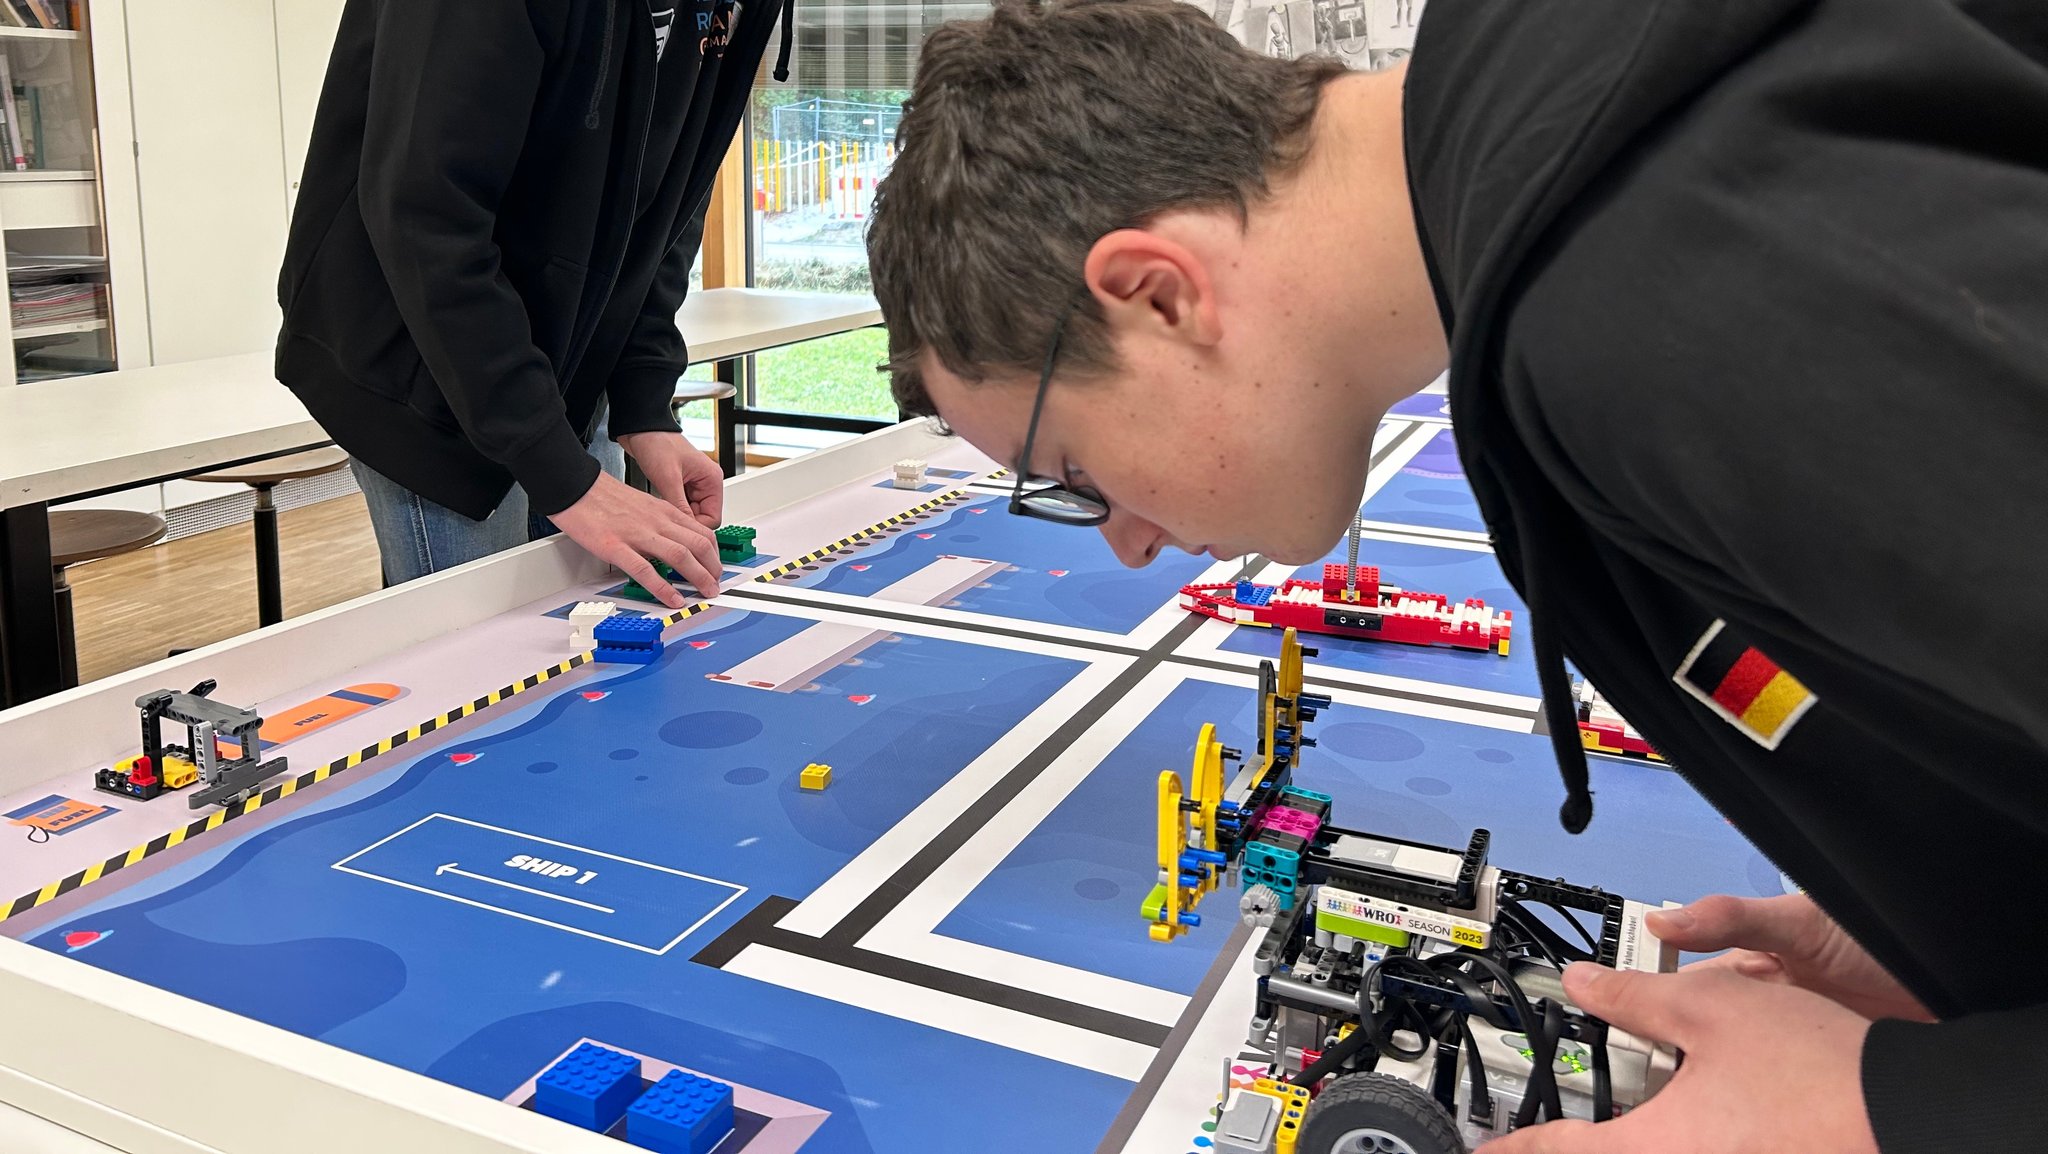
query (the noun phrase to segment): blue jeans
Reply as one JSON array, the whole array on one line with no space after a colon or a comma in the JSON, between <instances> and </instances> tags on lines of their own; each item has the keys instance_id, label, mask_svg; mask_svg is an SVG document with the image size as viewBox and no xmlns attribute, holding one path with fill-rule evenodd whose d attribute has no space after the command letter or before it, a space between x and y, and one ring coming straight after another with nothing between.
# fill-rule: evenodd
<instances>
[{"instance_id":1,"label":"blue jeans","mask_svg":"<svg viewBox=\"0 0 2048 1154\"><path fill-rule=\"evenodd\" d=\"M486 520L477 521L419 496L351 457L350 466L365 497L381 557L385 586L409 581L557 533L549 519L530 513L527 493L516 484ZM623 447L609 438L604 422L600 421L589 450L604 471L624 479Z\"/></svg>"}]
</instances>

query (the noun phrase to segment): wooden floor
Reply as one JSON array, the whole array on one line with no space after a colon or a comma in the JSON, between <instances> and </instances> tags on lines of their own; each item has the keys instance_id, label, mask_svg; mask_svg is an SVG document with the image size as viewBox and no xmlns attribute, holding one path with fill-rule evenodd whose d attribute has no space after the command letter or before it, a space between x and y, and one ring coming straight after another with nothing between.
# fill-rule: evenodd
<instances>
[{"instance_id":1,"label":"wooden floor","mask_svg":"<svg viewBox=\"0 0 2048 1154\"><path fill-rule=\"evenodd\" d=\"M172 649L196 648L258 628L252 528L244 523L70 569L82 683L162 659ZM379 555L362 496L352 495L280 513L281 563L286 617L300 615L380 589Z\"/></svg>"}]
</instances>

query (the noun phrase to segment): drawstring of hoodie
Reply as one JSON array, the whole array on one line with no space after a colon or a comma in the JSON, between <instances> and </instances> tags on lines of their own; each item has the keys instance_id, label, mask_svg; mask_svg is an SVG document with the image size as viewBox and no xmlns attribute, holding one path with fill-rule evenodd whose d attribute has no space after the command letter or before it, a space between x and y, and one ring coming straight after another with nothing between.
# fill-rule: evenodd
<instances>
[{"instance_id":1,"label":"drawstring of hoodie","mask_svg":"<svg viewBox=\"0 0 2048 1154\"><path fill-rule=\"evenodd\" d=\"M614 47L615 28L617 21L616 0L607 0L604 38L599 58L599 70L591 94L584 122L586 129L595 131L601 124L600 113Z\"/></svg>"},{"instance_id":2,"label":"drawstring of hoodie","mask_svg":"<svg viewBox=\"0 0 2048 1154\"><path fill-rule=\"evenodd\" d=\"M1567 796L1560 810L1560 822L1567 832L1578 835L1587 827L1594 811L1588 764L1579 730L1563 652L1555 631L1544 624L1549 603L1545 565L1536 557L1540 534L1529 532L1523 517L1516 517L1516 529L1523 548L1522 564L1528 613L1533 626L1534 658L1539 679L1541 705Z\"/></svg>"},{"instance_id":3,"label":"drawstring of hoodie","mask_svg":"<svg viewBox=\"0 0 2048 1154\"><path fill-rule=\"evenodd\" d=\"M783 0L781 19L780 45L777 63L773 75L774 80L778 82L786 82L788 78L788 65L792 52L795 16L795 0Z\"/></svg>"}]
</instances>

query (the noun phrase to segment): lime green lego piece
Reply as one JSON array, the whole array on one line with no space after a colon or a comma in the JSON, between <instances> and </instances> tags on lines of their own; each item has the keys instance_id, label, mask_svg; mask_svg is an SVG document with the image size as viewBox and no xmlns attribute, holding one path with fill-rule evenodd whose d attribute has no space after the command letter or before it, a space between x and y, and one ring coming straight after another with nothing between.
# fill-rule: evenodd
<instances>
[{"instance_id":1,"label":"lime green lego piece","mask_svg":"<svg viewBox=\"0 0 2048 1154\"><path fill-rule=\"evenodd\" d=\"M1391 946L1404 947L1408 945L1410 937L1409 932L1368 923L1360 923L1362 929L1354 936L1364 939L1378 941Z\"/></svg>"},{"instance_id":2,"label":"lime green lego piece","mask_svg":"<svg viewBox=\"0 0 2048 1154\"><path fill-rule=\"evenodd\" d=\"M1166 888L1162 885L1155 885L1141 907L1141 913L1148 922L1158 922L1163 915L1166 899Z\"/></svg>"}]
</instances>

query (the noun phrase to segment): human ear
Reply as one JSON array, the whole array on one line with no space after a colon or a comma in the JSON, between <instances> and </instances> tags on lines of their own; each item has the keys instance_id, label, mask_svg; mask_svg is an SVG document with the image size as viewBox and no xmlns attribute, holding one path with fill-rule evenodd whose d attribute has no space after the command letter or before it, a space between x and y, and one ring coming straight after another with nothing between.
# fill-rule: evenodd
<instances>
[{"instance_id":1,"label":"human ear","mask_svg":"<svg viewBox=\"0 0 2048 1154\"><path fill-rule=\"evenodd\" d=\"M1110 232L1094 242L1084 266L1085 281L1097 300L1113 333L1148 333L1205 345L1214 344L1220 336L1214 290L1206 265L1186 246L1146 229L1132 228Z\"/></svg>"}]
</instances>

